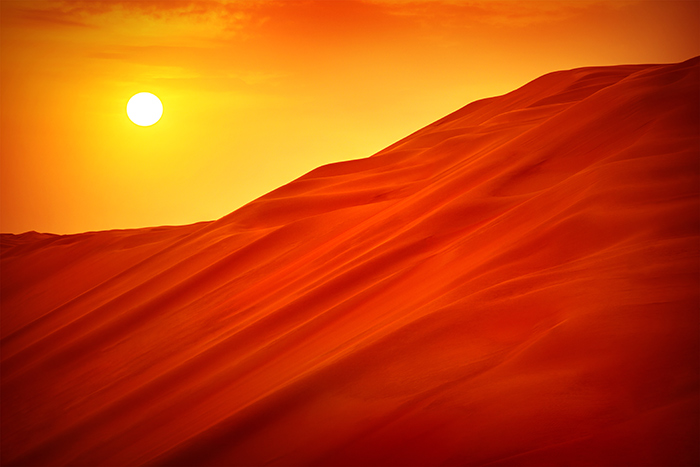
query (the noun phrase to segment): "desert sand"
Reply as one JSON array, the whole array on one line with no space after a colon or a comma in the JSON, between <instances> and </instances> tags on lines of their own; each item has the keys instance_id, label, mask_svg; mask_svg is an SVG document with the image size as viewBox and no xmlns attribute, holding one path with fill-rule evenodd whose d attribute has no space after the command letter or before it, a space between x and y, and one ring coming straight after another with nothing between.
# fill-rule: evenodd
<instances>
[{"instance_id":1,"label":"desert sand","mask_svg":"<svg viewBox=\"0 0 700 467\"><path fill-rule=\"evenodd\" d=\"M559 466L679 466L700 464L700 273L700 62L697 58L679 64L594 67L549 73L508 94L474 102L368 158L322 166L218 220L190 225L63 235L42 234L2 235L1 287L2 379L2 465L136 466L418 466L422 465Z\"/></svg>"}]
</instances>

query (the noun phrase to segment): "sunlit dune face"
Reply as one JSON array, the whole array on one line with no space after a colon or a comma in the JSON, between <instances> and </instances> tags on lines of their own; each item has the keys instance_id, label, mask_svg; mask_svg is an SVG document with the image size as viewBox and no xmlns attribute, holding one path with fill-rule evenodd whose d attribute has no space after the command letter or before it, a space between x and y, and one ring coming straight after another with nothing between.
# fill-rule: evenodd
<instances>
[{"instance_id":1,"label":"sunlit dune face","mask_svg":"<svg viewBox=\"0 0 700 467\"><path fill-rule=\"evenodd\" d=\"M163 113L163 106L158 97L151 93L145 92L140 92L131 97L127 104L126 112L130 120L137 125L142 126L150 126L159 121Z\"/></svg>"}]
</instances>

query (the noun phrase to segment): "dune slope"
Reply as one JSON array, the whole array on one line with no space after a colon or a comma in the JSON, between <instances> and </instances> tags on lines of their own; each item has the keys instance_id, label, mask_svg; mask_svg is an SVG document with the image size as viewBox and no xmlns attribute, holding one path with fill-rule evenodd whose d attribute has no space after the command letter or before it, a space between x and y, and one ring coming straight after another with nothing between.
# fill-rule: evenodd
<instances>
[{"instance_id":1,"label":"dune slope","mask_svg":"<svg viewBox=\"0 0 700 467\"><path fill-rule=\"evenodd\" d=\"M167 466L277 465L281 466L534 465L697 465L700 461L699 339L700 153L700 64L697 58L678 64L585 68L548 74L506 95L474 102L368 158L323 166L216 221L185 226L98 232L64 236L45 234L1 235L2 465Z\"/></svg>"}]
</instances>

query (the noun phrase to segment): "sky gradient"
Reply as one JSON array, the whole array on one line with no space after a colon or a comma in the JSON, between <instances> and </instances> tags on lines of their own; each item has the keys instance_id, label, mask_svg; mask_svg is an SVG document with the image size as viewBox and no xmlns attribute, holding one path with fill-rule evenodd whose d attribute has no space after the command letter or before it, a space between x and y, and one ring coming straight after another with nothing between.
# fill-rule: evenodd
<instances>
[{"instance_id":1,"label":"sky gradient","mask_svg":"<svg viewBox=\"0 0 700 467\"><path fill-rule=\"evenodd\" d=\"M425 125L475 100L506 93L547 72L584 66L678 62L700 54L700 1L578 1L574 2L362 1L75 1L0 1L0 231L18 233L30 230L57 233L181 224L215 219L322 164L368 156ZM128 99L141 90L156 94L164 104L163 118L152 127L139 127L128 120L125 109Z\"/></svg>"}]
</instances>

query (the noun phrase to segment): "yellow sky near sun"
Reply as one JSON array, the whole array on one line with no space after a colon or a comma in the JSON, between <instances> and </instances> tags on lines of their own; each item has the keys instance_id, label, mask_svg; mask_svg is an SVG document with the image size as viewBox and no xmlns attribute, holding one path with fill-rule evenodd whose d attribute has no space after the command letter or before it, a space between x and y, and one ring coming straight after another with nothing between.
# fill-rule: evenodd
<instances>
[{"instance_id":1,"label":"yellow sky near sun","mask_svg":"<svg viewBox=\"0 0 700 467\"><path fill-rule=\"evenodd\" d=\"M700 1L578 1L574 2L452 1L214 1L1 1L0 6L0 231L17 233L30 230L60 233L187 223L218 218L321 164L368 156L421 127L474 100L508 92L545 73L580 66L682 61L700 53ZM163 118L152 127L138 127L129 121L124 110L129 97L144 90L156 94L164 104Z\"/></svg>"}]
</instances>

